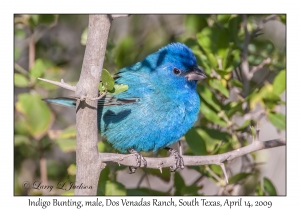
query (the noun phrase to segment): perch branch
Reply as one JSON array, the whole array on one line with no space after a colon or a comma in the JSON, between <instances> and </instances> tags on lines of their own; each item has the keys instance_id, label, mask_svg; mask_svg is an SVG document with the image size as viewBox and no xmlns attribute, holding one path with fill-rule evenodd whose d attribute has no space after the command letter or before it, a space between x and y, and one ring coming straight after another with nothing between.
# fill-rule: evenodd
<instances>
[{"instance_id":1,"label":"perch branch","mask_svg":"<svg viewBox=\"0 0 300 210\"><path fill-rule=\"evenodd\" d=\"M227 183L228 178L225 172L225 167L221 165L226 161L229 161L247 154L257 151L286 145L286 139L274 139L274 140L262 141L254 141L249 145L230 152L215 155L203 156L182 156L185 166L195 166L215 164L221 166L224 173L225 179ZM99 156L102 162L108 163L109 162L113 162L127 166L136 166L136 159L135 155L131 154L127 155L123 154L107 153L100 153ZM149 157L145 157L147 164L147 168L160 169L166 167L170 167L174 165L174 157L157 158ZM144 166L142 161L141 166L142 167Z\"/></svg>"}]
</instances>

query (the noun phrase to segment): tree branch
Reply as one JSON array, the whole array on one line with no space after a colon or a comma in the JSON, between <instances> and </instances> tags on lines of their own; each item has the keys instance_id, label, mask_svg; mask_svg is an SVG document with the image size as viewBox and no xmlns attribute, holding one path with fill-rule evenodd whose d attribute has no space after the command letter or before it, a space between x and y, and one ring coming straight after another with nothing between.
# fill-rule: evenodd
<instances>
[{"instance_id":1,"label":"tree branch","mask_svg":"<svg viewBox=\"0 0 300 210\"><path fill-rule=\"evenodd\" d=\"M271 15L265 18L259 23L258 27L249 34L249 32L247 26L248 22L247 17L247 15L242 15L243 21L243 26L245 35L245 39L243 48L242 55L241 69L243 78L244 88L243 94L244 96L248 95L249 90L250 86L250 81L253 76L254 72L262 68L262 66L268 63L262 63L262 64L261 68L260 65L250 71L248 59L248 47L250 43L251 40L256 36L258 32L262 30L264 26L268 21L276 19L277 15ZM266 59L266 60L262 62L270 62L270 61Z\"/></svg>"},{"instance_id":2,"label":"tree branch","mask_svg":"<svg viewBox=\"0 0 300 210\"><path fill-rule=\"evenodd\" d=\"M96 98L98 95L98 87L101 77L107 42L109 32L111 24L111 21L108 15L89 15L89 21L88 34L84 58L80 77L75 89L72 86L71 88L79 98L85 98L85 100L77 100L76 109L77 110L76 117L76 185L92 186L89 188L75 188L75 195L96 195L99 177L102 167L101 158L99 162L99 154L97 146L98 139L97 116L97 100L90 100L90 98Z\"/></svg>"},{"instance_id":3,"label":"tree branch","mask_svg":"<svg viewBox=\"0 0 300 210\"><path fill-rule=\"evenodd\" d=\"M225 161L229 161L247 154L257 151L286 145L286 139L273 139L275 140L261 141L254 141L249 145L227 153L214 155L204 156L182 156L185 166L195 166L215 164L221 166L225 177L227 183L228 181L227 175L225 172L225 168L223 164ZM124 155L126 154L104 153L100 153L98 158L101 158L101 161L107 163L112 162L123 165L128 166L136 166L136 158L134 154ZM174 165L174 161L175 161L174 157L157 158L149 157L145 157L147 164L147 168L151 168L158 169L166 167L170 167ZM140 167L144 167L143 162L142 162Z\"/></svg>"},{"instance_id":4,"label":"tree branch","mask_svg":"<svg viewBox=\"0 0 300 210\"><path fill-rule=\"evenodd\" d=\"M250 73L249 73L252 78L254 74L254 73L260 70L266 65L271 63L271 59L269 58L264 59L258 66L253 66L251 69Z\"/></svg>"},{"instance_id":5,"label":"tree branch","mask_svg":"<svg viewBox=\"0 0 300 210\"><path fill-rule=\"evenodd\" d=\"M243 95L244 96L248 95L249 90L250 86L250 80L251 78L249 74L249 70L248 55L248 46L250 42L250 38L247 26L248 21L247 20L247 15L242 15L243 21L243 26L245 35L245 39L242 54L242 60L241 65L242 77L244 86Z\"/></svg>"},{"instance_id":6,"label":"tree branch","mask_svg":"<svg viewBox=\"0 0 300 210\"><path fill-rule=\"evenodd\" d=\"M276 15L271 15L265 18L259 23L258 27L254 30L253 31L250 35L250 39L254 38L257 34L257 33L263 29L265 24L269 21L271 20L275 20L277 17Z\"/></svg>"},{"instance_id":7,"label":"tree branch","mask_svg":"<svg viewBox=\"0 0 300 210\"><path fill-rule=\"evenodd\" d=\"M61 82L54 81L46 79L40 78L38 78L39 80L53 84L66 89L70 90L75 92L76 90L76 86L68 85L70 84L65 83L63 79L61 79Z\"/></svg>"}]
</instances>

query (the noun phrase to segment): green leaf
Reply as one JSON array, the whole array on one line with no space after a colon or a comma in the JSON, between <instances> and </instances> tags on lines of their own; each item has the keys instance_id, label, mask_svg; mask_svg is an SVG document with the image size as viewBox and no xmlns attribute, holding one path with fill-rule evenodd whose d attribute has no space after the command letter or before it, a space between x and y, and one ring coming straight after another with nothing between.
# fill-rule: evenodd
<instances>
[{"instance_id":1,"label":"green leaf","mask_svg":"<svg viewBox=\"0 0 300 210\"><path fill-rule=\"evenodd\" d=\"M27 136L23 135L15 135L14 138L14 146L20 146L24 144L30 145L31 144L29 138Z\"/></svg>"},{"instance_id":2,"label":"green leaf","mask_svg":"<svg viewBox=\"0 0 300 210\"><path fill-rule=\"evenodd\" d=\"M250 120L246 120L243 124L243 125L240 126L240 127L235 130L236 131L241 131L248 127L248 125L249 125L251 121Z\"/></svg>"},{"instance_id":3,"label":"green leaf","mask_svg":"<svg viewBox=\"0 0 300 210\"><path fill-rule=\"evenodd\" d=\"M207 57L210 63L212 68L217 68L218 64L217 62L217 58L211 53L207 53Z\"/></svg>"},{"instance_id":4,"label":"green leaf","mask_svg":"<svg viewBox=\"0 0 300 210\"><path fill-rule=\"evenodd\" d=\"M115 95L125 91L128 90L128 85L119 84L115 84L113 90L112 91L108 91L111 93Z\"/></svg>"},{"instance_id":5,"label":"green leaf","mask_svg":"<svg viewBox=\"0 0 300 210\"><path fill-rule=\"evenodd\" d=\"M76 175L76 165L75 164L71 164L68 168L67 171L69 175L74 176Z\"/></svg>"},{"instance_id":6,"label":"green leaf","mask_svg":"<svg viewBox=\"0 0 300 210\"><path fill-rule=\"evenodd\" d=\"M217 49L217 43L220 30L218 27L206 27L199 33L197 33L197 40L200 45L204 50L206 54L211 53L213 54L216 53Z\"/></svg>"},{"instance_id":7,"label":"green leaf","mask_svg":"<svg viewBox=\"0 0 300 210\"><path fill-rule=\"evenodd\" d=\"M170 180L171 175L170 170L169 168L162 168L162 174L159 169L148 169L147 171L148 173L157 177L160 178L166 182L169 182Z\"/></svg>"},{"instance_id":8,"label":"green leaf","mask_svg":"<svg viewBox=\"0 0 300 210\"><path fill-rule=\"evenodd\" d=\"M281 70L277 76L275 78L273 82L273 93L277 94L278 95L279 95L285 91L286 89L286 72L285 70Z\"/></svg>"},{"instance_id":9,"label":"green leaf","mask_svg":"<svg viewBox=\"0 0 300 210\"><path fill-rule=\"evenodd\" d=\"M62 139L75 138L76 136L76 129L75 125L72 125L68 127L61 132L57 137L57 139Z\"/></svg>"},{"instance_id":10,"label":"green leaf","mask_svg":"<svg viewBox=\"0 0 300 210\"><path fill-rule=\"evenodd\" d=\"M222 144L217 150L212 152L211 154L222 154L233 150L232 144L228 142L226 143L222 143Z\"/></svg>"},{"instance_id":11,"label":"green leaf","mask_svg":"<svg viewBox=\"0 0 300 210\"><path fill-rule=\"evenodd\" d=\"M112 181L108 180L107 182L106 180L105 195L108 196L117 196L126 195L126 190L125 186L118 182L114 181Z\"/></svg>"},{"instance_id":12,"label":"green leaf","mask_svg":"<svg viewBox=\"0 0 300 210\"><path fill-rule=\"evenodd\" d=\"M280 21L285 24L286 24L286 15L284 14L280 15L279 14Z\"/></svg>"},{"instance_id":13,"label":"green leaf","mask_svg":"<svg viewBox=\"0 0 300 210\"><path fill-rule=\"evenodd\" d=\"M217 19L219 23L224 24L226 24L229 20L231 16L230 14L219 14L221 15L217 15Z\"/></svg>"},{"instance_id":14,"label":"green leaf","mask_svg":"<svg viewBox=\"0 0 300 210\"><path fill-rule=\"evenodd\" d=\"M232 86L236 87L243 88L243 84L238 80L234 79L230 79L229 84Z\"/></svg>"},{"instance_id":15,"label":"green leaf","mask_svg":"<svg viewBox=\"0 0 300 210\"><path fill-rule=\"evenodd\" d=\"M85 28L81 36L81 44L85 46L87 41L88 32L88 28Z\"/></svg>"},{"instance_id":16,"label":"green leaf","mask_svg":"<svg viewBox=\"0 0 300 210\"><path fill-rule=\"evenodd\" d=\"M222 58L223 58L222 60L226 59L227 57L229 45L229 34L228 29L224 28L220 31L219 37L217 42L218 54ZM225 69L225 65L223 64L224 69Z\"/></svg>"},{"instance_id":17,"label":"green leaf","mask_svg":"<svg viewBox=\"0 0 300 210\"><path fill-rule=\"evenodd\" d=\"M61 194L61 195L66 196L74 196L74 190L69 190L71 191L66 191Z\"/></svg>"},{"instance_id":18,"label":"green leaf","mask_svg":"<svg viewBox=\"0 0 300 210\"><path fill-rule=\"evenodd\" d=\"M14 51L14 61L16 61L20 58L21 54L21 49L20 48L15 46Z\"/></svg>"},{"instance_id":19,"label":"green leaf","mask_svg":"<svg viewBox=\"0 0 300 210\"><path fill-rule=\"evenodd\" d=\"M136 54L132 53L129 53L128 49L134 49L135 41L133 37L131 36L125 36L119 41L114 50L115 52L115 60L118 69L121 69L122 67L131 65L136 57Z\"/></svg>"},{"instance_id":20,"label":"green leaf","mask_svg":"<svg viewBox=\"0 0 300 210\"><path fill-rule=\"evenodd\" d=\"M39 15L39 23L48 25L49 24L53 23L56 19L57 17L57 15L47 14L43 14Z\"/></svg>"},{"instance_id":21,"label":"green leaf","mask_svg":"<svg viewBox=\"0 0 300 210\"><path fill-rule=\"evenodd\" d=\"M232 102L230 103L225 106L224 107L225 111L226 109L226 114L228 118L230 118L234 115L240 113L244 113L243 111L242 104L244 103L240 102L236 103L237 102Z\"/></svg>"},{"instance_id":22,"label":"green leaf","mask_svg":"<svg viewBox=\"0 0 300 210\"><path fill-rule=\"evenodd\" d=\"M15 120L14 127L14 133L19 134L26 136L29 136L30 134L28 130L27 123L25 118L19 115L18 115Z\"/></svg>"},{"instance_id":23,"label":"green leaf","mask_svg":"<svg viewBox=\"0 0 300 210\"><path fill-rule=\"evenodd\" d=\"M109 179L110 170L110 166L106 166L101 172L100 177L98 183L97 195L105 195L106 183Z\"/></svg>"},{"instance_id":24,"label":"green leaf","mask_svg":"<svg viewBox=\"0 0 300 210\"><path fill-rule=\"evenodd\" d=\"M15 28L14 33L15 37L21 40L25 38L26 37L26 33L24 29L25 28Z\"/></svg>"},{"instance_id":25,"label":"green leaf","mask_svg":"<svg viewBox=\"0 0 300 210\"><path fill-rule=\"evenodd\" d=\"M186 196L187 195L191 196L195 196L199 195L198 192L201 188L202 190L202 186L191 185L189 186L185 186L185 188L183 190L182 194Z\"/></svg>"},{"instance_id":26,"label":"green leaf","mask_svg":"<svg viewBox=\"0 0 300 210\"><path fill-rule=\"evenodd\" d=\"M268 94L263 97L263 101L266 106L271 109L272 109L278 104L282 101L281 100L279 96L279 95L272 93L270 93Z\"/></svg>"},{"instance_id":27,"label":"green leaf","mask_svg":"<svg viewBox=\"0 0 300 210\"><path fill-rule=\"evenodd\" d=\"M238 46L239 46L239 40L238 36L239 32L240 24L242 21L241 15L236 15L238 16L232 16L229 21L228 26L229 36L232 40L230 41L234 41L235 45Z\"/></svg>"},{"instance_id":28,"label":"green leaf","mask_svg":"<svg viewBox=\"0 0 300 210\"><path fill-rule=\"evenodd\" d=\"M190 15L186 15L185 18L185 26L187 30L192 32L194 33L199 32L208 25L206 20L203 16L199 15L192 14Z\"/></svg>"},{"instance_id":29,"label":"green leaf","mask_svg":"<svg viewBox=\"0 0 300 210\"><path fill-rule=\"evenodd\" d=\"M34 81L38 78L40 78L42 76L46 69L46 67L42 59L36 59L34 65L32 69L30 69L29 75L30 73L30 78Z\"/></svg>"},{"instance_id":30,"label":"green leaf","mask_svg":"<svg viewBox=\"0 0 300 210\"><path fill-rule=\"evenodd\" d=\"M216 79L210 79L209 81L209 85L214 89L219 91L221 93L226 97L229 98L229 91L225 88L227 87L224 87L220 80Z\"/></svg>"},{"instance_id":31,"label":"green leaf","mask_svg":"<svg viewBox=\"0 0 300 210\"><path fill-rule=\"evenodd\" d=\"M240 172L242 173L239 173L229 178L229 184L236 184L240 181L244 180L245 179L252 174L250 173Z\"/></svg>"},{"instance_id":32,"label":"green leaf","mask_svg":"<svg viewBox=\"0 0 300 210\"><path fill-rule=\"evenodd\" d=\"M255 195L258 196L264 196L264 191L261 185L261 182L258 182L255 189Z\"/></svg>"},{"instance_id":33,"label":"green leaf","mask_svg":"<svg viewBox=\"0 0 300 210\"><path fill-rule=\"evenodd\" d=\"M30 28L34 28L37 27L38 23L39 15L32 15L30 16L28 21L30 26L32 27Z\"/></svg>"},{"instance_id":34,"label":"green leaf","mask_svg":"<svg viewBox=\"0 0 300 210\"><path fill-rule=\"evenodd\" d=\"M195 138L197 141L192 145L189 144L191 148L194 148L201 147L201 150L205 150L205 154L204 152L198 155L205 155L210 153L213 152L213 151L217 145L224 141L224 142L228 142L231 137L228 133L220 131L215 129L208 128L204 128L194 127L196 133L197 131L197 133L199 137ZM199 143L203 141L204 143L199 144ZM195 134L193 135L196 136Z\"/></svg>"},{"instance_id":35,"label":"green leaf","mask_svg":"<svg viewBox=\"0 0 300 210\"><path fill-rule=\"evenodd\" d=\"M256 130L253 126L250 126L251 132L254 139L256 139L257 135Z\"/></svg>"},{"instance_id":36,"label":"green leaf","mask_svg":"<svg viewBox=\"0 0 300 210\"><path fill-rule=\"evenodd\" d=\"M209 165L208 167L216 174L219 176L222 176L223 174L221 167L218 165Z\"/></svg>"},{"instance_id":37,"label":"green leaf","mask_svg":"<svg viewBox=\"0 0 300 210\"><path fill-rule=\"evenodd\" d=\"M201 137L197 131L199 131L195 128L191 128L186 134L185 137L186 141L191 149L195 155L205 155L209 153L206 150L206 145L204 141Z\"/></svg>"},{"instance_id":38,"label":"green leaf","mask_svg":"<svg viewBox=\"0 0 300 210\"><path fill-rule=\"evenodd\" d=\"M114 86L114 80L110 73L105 69L103 69L102 72L102 82L105 88L110 91L111 90L113 90Z\"/></svg>"},{"instance_id":39,"label":"green leaf","mask_svg":"<svg viewBox=\"0 0 300 210\"><path fill-rule=\"evenodd\" d=\"M175 192L174 195L182 195L183 193L183 189L185 188L185 184L184 180L178 172L175 172L174 179Z\"/></svg>"},{"instance_id":40,"label":"green leaf","mask_svg":"<svg viewBox=\"0 0 300 210\"><path fill-rule=\"evenodd\" d=\"M276 189L273 184L268 178L264 177L263 180L263 187L266 192L271 196L276 196L277 194Z\"/></svg>"},{"instance_id":41,"label":"green leaf","mask_svg":"<svg viewBox=\"0 0 300 210\"><path fill-rule=\"evenodd\" d=\"M220 111L221 110L221 106L220 103L216 97L210 89L205 86L201 85L198 85L197 90L199 93L201 97L201 99L204 99L206 103L213 107L216 111Z\"/></svg>"},{"instance_id":42,"label":"green leaf","mask_svg":"<svg viewBox=\"0 0 300 210\"><path fill-rule=\"evenodd\" d=\"M63 161L51 159L49 159L51 158L47 159L47 168L48 178L51 180L55 179L55 177L61 177L65 176L66 170L66 168Z\"/></svg>"},{"instance_id":43,"label":"green leaf","mask_svg":"<svg viewBox=\"0 0 300 210\"><path fill-rule=\"evenodd\" d=\"M225 132L220 131L215 129L205 128L193 127L195 128L192 128L186 133L185 138L190 148L195 155L206 155L212 153L217 145L218 145L222 142L227 142L231 139L231 135ZM221 146L219 149L225 150L228 146L224 146L224 148Z\"/></svg>"},{"instance_id":44,"label":"green leaf","mask_svg":"<svg viewBox=\"0 0 300 210\"><path fill-rule=\"evenodd\" d=\"M104 87L102 82L100 82L98 86L98 89L100 92L101 93L105 92L105 87Z\"/></svg>"},{"instance_id":45,"label":"green leaf","mask_svg":"<svg viewBox=\"0 0 300 210\"><path fill-rule=\"evenodd\" d=\"M215 70L218 74L224 78L225 77L229 75L231 71L223 70L215 69Z\"/></svg>"},{"instance_id":46,"label":"green leaf","mask_svg":"<svg viewBox=\"0 0 300 210\"><path fill-rule=\"evenodd\" d=\"M14 73L14 85L18 87L28 87L29 82L27 78L23 75L18 73Z\"/></svg>"},{"instance_id":47,"label":"green leaf","mask_svg":"<svg viewBox=\"0 0 300 210\"><path fill-rule=\"evenodd\" d=\"M204 103L201 103L201 109L200 107L201 112L205 117L206 119L223 127L226 127L227 125L227 123L222 120L221 119L217 114Z\"/></svg>"},{"instance_id":48,"label":"green leaf","mask_svg":"<svg viewBox=\"0 0 300 210\"><path fill-rule=\"evenodd\" d=\"M26 125L29 131L34 138L39 139L46 134L46 133L51 126L52 125L54 116L52 114L49 108L46 103L42 101L41 96L35 93L29 94L31 93L24 93L18 95L18 101L16 104L16 109L25 116L26 120Z\"/></svg>"},{"instance_id":49,"label":"green leaf","mask_svg":"<svg viewBox=\"0 0 300 210\"><path fill-rule=\"evenodd\" d=\"M76 151L76 139L59 139L54 142L58 145L58 147L64 152L72 152Z\"/></svg>"},{"instance_id":50,"label":"green leaf","mask_svg":"<svg viewBox=\"0 0 300 210\"><path fill-rule=\"evenodd\" d=\"M104 141L99 141L97 145L98 147L98 151L101 152L105 152L105 149L106 145L102 142Z\"/></svg>"},{"instance_id":51,"label":"green leaf","mask_svg":"<svg viewBox=\"0 0 300 210\"><path fill-rule=\"evenodd\" d=\"M286 128L286 119L285 115L281 114L282 113L277 113L269 112L268 115L268 117L271 123L276 127L281 130L285 130Z\"/></svg>"},{"instance_id":52,"label":"green leaf","mask_svg":"<svg viewBox=\"0 0 300 210\"><path fill-rule=\"evenodd\" d=\"M41 150L43 150L45 152L50 151L52 147L52 143L53 143L49 138L48 136L44 136L40 141L40 146Z\"/></svg>"}]
</instances>

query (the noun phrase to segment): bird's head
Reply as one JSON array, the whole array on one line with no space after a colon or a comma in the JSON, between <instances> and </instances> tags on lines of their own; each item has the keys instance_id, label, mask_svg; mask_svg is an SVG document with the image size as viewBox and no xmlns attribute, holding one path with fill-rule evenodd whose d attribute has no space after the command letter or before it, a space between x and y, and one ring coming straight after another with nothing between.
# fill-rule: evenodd
<instances>
[{"instance_id":1,"label":"bird's head","mask_svg":"<svg viewBox=\"0 0 300 210\"><path fill-rule=\"evenodd\" d=\"M204 72L199 68L197 64L196 59L192 51L186 45L179 43L172 43L162 48L150 57L151 63L155 63L152 69L155 69L153 73L154 73L158 76L155 78L165 86L170 86L168 87L178 89L185 88L195 88L198 81L206 78Z\"/></svg>"}]
</instances>

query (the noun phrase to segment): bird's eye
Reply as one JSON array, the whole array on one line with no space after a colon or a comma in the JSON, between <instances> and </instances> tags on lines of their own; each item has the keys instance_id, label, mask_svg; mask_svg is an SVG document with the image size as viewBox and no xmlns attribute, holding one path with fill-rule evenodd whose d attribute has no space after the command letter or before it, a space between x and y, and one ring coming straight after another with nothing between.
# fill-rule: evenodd
<instances>
[{"instance_id":1,"label":"bird's eye","mask_svg":"<svg viewBox=\"0 0 300 210\"><path fill-rule=\"evenodd\" d=\"M179 69L175 68L174 67L173 72L175 75L179 75L181 72Z\"/></svg>"}]
</instances>

